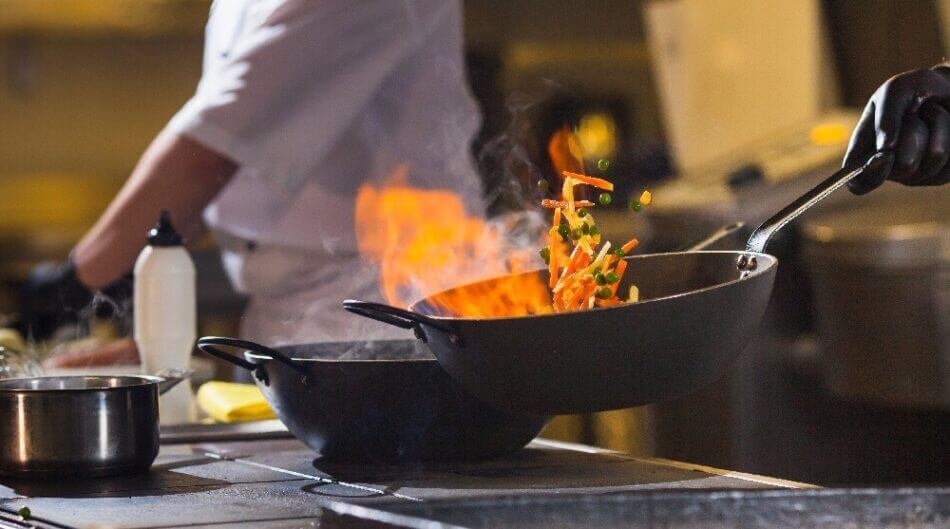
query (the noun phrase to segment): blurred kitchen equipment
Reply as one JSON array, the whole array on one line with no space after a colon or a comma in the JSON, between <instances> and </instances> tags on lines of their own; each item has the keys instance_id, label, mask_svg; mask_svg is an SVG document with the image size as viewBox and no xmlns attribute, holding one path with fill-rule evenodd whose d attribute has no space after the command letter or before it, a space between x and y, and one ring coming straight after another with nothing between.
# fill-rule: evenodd
<instances>
[{"instance_id":1,"label":"blurred kitchen equipment","mask_svg":"<svg viewBox=\"0 0 950 529\"><path fill-rule=\"evenodd\" d=\"M88 477L128 473L147 470L157 455L159 447L159 420L158 397L189 376L188 371L168 371L156 376L95 376L19 378L0 380L0 474L24 478L53 479L67 476Z\"/></svg>"},{"instance_id":2,"label":"blurred kitchen equipment","mask_svg":"<svg viewBox=\"0 0 950 529\"><path fill-rule=\"evenodd\" d=\"M950 272L950 193L940 188L914 190L894 187L882 189L848 208L841 208L816 216L804 225L805 253L813 286L824 379L827 388L838 397L899 405L950 408Z\"/></svg>"},{"instance_id":3,"label":"blurred kitchen equipment","mask_svg":"<svg viewBox=\"0 0 950 529\"><path fill-rule=\"evenodd\" d=\"M675 163L681 170L699 176L697 169L756 142L818 118L825 109L829 94L834 95L836 85L830 54L826 51L819 1L808 0L791 3L780 0L762 0L752 3L741 0L721 0L713 3L702 0L655 0L644 3L644 18L658 96ZM781 60L776 60L777 50L781 50Z\"/></svg>"},{"instance_id":4,"label":"blurred kitchen equipment","mask_svg":"<svg viewBox=\"0 0 950 529\"><path fill-rule=\"evenodd\" d=\"M204 337L197 341L202 351L254 372L257 384L280 419L295 436L324 457L331 460L396 463L475 460L497 457L521 448L538 435L548 421L548 417L497 410L467 394L453 382L426 348L410 340L294 345L269 348L252 342L228 338ZM232 347L246 350L244 359L228 354L217 347Z\"/></svg>"},{"instance_id":5,"label":"blurred kitchen equipment","mask_svg":"<svg viewBox=\"0 0 950 529\"><path fill-rule=\"evenodd\" d=\"M40 376L43 370L37 361L26 353L10 348L0 346L0 379L5 379L19 377L29 377Z\"/></svg>"},{"instance_id":6,"label":"blurred kitchen equipment","mask_svg":"<svg viewBox=\"0 0 950 529\"><path fill-rule=\"evenodd\" d=\"M148 233L148 243L139 255L134 268L134 336L144 372L148 373L168 369L182 369L188 366L192 353L196 336L196 312L195 267L188 253L182 245L182 240L171 224L168 211L163 209L157 225ZM177 424L196 421L196 406L192 389L189 385L184 385L162 397L162 424Z\"/></svg>"},{"instance_id":7,"label":"blurred kitchen equipment","mask_svg":"<svg viewBox=\"0 0 950 529\"><path fill-rule=\"evenodd\" d=\"M343 307L354 313L413 331L433 349L441 365L460 385L479 398L500 408L546 414L590 412L648 404L688 393L715 381L747 345L766 310L778 263L775 257L762 253L772 236L789 222L861 173L865 167L842 169L780 211L753 232L745 252L684 252L626 257L631 264L619 290L637 284L642 301L621 306L555 314L491 319L459 318L441 311L437 293L414 304L407 310L376 303L346 300ZM492 279L451 290L454 297L478 296ZM876 153L867 164L893 163L892 153ZM546 271L531 272L547 285Z\"/></svg>"},{"instance_id":8,"label":"blurred kitchen equipment","mask_svg":"<svg viewBox=\"0 0 950 529\"><path fill-rule=\"evenodd\" d=\"M12 329L0 329L0 379L19 377L25 377L38 376L42 374L42 369L37 360L35 355L28 352L26 344L18 332Z\"/></svg>"}]
</instances>

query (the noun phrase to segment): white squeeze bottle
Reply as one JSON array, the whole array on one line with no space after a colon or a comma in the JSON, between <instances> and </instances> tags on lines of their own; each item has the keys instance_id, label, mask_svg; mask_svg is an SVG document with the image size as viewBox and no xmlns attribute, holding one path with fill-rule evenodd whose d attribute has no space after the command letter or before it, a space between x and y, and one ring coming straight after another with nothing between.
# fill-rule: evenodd
<instances>
[{"instance_id":1,"label":"white squeeze bottle","mask_svg":"<svg viewBox=\"0 0 950 529\"><path fill-rule=\"evenodd\" d=\"M134 269L134 339L138 348L143 372L151 376L169 368L188 369L196 337L196 312L195 267L178 234L172 226L167 210L162 210L158 224L148 234L148 244L138 256ZM190 384L183 382L159 398L160 423L164 425L192 422L196 420L195 400Z\"/></svg>"}]
</instances>

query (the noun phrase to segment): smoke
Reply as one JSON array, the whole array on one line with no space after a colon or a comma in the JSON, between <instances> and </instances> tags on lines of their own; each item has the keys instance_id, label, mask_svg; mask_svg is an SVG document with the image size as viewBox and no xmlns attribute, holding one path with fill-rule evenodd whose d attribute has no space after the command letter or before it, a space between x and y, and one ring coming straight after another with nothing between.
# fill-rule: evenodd
<instances>
[{"instance_id":1,"label":"smoke","mask_svg":"<svg viewBox=\"0 0 950 529\"><path fill-rule=\"evenodd\" d=\"M406 305L425 296L446 289L483 278L542 267L537 251L548 224L538 206L541 195L535 183L544 176L554 174L546 153L547 142L553 131L565 125L566 119L549 111L565 98L563 88L550 80L541 80L528 90L510 95L505 106L509 118L504 128L479 145L475 155L467 148L478 126L456 112L446 112L446 118L433 124L407 124L416 127L430 127L426 132L440 139L429 142L423 152L408 152L395 145L382 144L374 156L374 173L391 174L400 164L407 167L405 184L421 190L451 191L461 198L468 215L481 220L481 233L473 239L498 241L497 250L486 256L475 246L457 267L439 271L434 283L432 266L424 270L430 277L411 277L400 286L399 295ZM242 336L269 345L340 342L340 359L362 359L377 353L379 340L413 339L411 332L345 312L340 305L342 292L345 297L381 302L393 301L382 294L379 278L384 273L378 258L360 257L340 250L335 243L320 251L296 256L280 251L282 262L264 266L280 268L281 286L250 292L253 298L242 321ZM372 232L383 233L392 227L392 220L382 217L371 221ZM246 267L260 266L269 250L264 244L249 259L259 263L245 263ZM368 182L382 191L393 182ZM415 354L430 354L425 346L417 343Z\"/></svg>"}]
</instances>

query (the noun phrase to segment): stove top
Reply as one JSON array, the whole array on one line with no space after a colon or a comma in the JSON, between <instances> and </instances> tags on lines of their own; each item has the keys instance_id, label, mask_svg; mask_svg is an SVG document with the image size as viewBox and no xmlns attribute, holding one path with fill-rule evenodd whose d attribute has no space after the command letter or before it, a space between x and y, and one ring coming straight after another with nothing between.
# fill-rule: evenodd
<instances>
[{"instance_id":1,"label":"stove top","mask_svg":"<svg viewBox=\"0 0 950 529\"><path fill-rule=\"evenodd\" d=\"M26 483L0 480L0 527L18 527L14 513L25 505L31 509L34 527L191 527L415 527L431 529L458 527L572 527L597 524L603 528L706 527L712 519L721 527L842 527L847 520L860 520L863 527L885 527L871 523L876 520L919 521L919 525L897 524L886 527L945 527L950 518L950 489L920 489L848 491L809 489L808 485L651 458L637 458L589 447L539 440L510 458L474 464L448 464L410 468L334 464L314 459L314 454L296 440L259 440L165 445L151 471L140 475L88 480ZM838 513L834 524L815 524L816 516ZM810 525L784 523L799 520Z\"/></svg>"}]
</instances>

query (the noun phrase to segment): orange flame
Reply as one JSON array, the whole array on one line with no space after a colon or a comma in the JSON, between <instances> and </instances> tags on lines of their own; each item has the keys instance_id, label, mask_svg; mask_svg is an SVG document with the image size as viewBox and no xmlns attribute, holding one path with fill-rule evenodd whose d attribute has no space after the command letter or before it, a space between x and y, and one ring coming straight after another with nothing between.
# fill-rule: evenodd
<instances>
[{"instance_id":1,"label":"orange flame","mask_svg":"<svg viewBox=\"0 0 950 529\"><path fill-rule=\"evenodd\" d=\"M549 141L547 148L550 159L556 173L554 184L557 184L551 189L559 189L563 180L562 175L564 171L575 173L584 173L583 160L583 155L580 144L575 135L566 124L564 126L553 134Z\"/></svg>"},{"instance_id":2,"label":"orange flame","mask_svg":"<svg viewBox=\"0 0 950 529\"><path fill-rule=\"evenodd\" d=\"M394 174L390 183L380 188L366 183L357 191L355 216L357 240L361 256L379 265L381 290L388 303L402 307L429 295L445 292L429 300L441 314L471 318L505 317L532 314L550 305L550 294L541 277L536 274L512 275L538 267L536 249L515 249L506 241L504 229L493 226L482 219L467 214L462 200L456 193L446 190L422 190L406 185L406 167L401 167ZM449 289L487 278L505 276L497 280L454 290Z\"/></svg>"}]
</instances>

